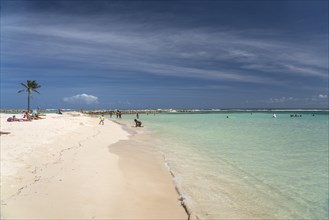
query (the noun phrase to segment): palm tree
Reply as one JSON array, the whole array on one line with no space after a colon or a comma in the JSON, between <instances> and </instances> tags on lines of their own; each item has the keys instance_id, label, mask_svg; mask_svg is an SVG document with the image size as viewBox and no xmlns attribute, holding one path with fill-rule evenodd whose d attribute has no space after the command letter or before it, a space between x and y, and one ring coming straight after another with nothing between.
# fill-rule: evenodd
<instances>
[{"instance_id":1,"label":"palm tree","mask_svg":"<svg viewBox=\"0 0 329 220\"><path fill-rule=\"evenodd\" d=\"M40 85L35 81L37 80L27 80L27 84L21 83L21 85L25 88L23 89L18 91L18 93L20 93L24 91L26 91L28 94L28 111L30 111L30 98L32 94L32 92L36 92L36 93L40 94L36 89L41 87L41 85Z\"/></svg>"}]
</instances>

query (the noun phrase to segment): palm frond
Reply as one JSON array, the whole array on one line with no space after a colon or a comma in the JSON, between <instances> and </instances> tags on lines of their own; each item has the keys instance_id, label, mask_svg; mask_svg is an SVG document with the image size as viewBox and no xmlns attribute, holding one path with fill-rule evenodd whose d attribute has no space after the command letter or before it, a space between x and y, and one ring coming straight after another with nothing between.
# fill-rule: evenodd
<instances>
[{"instance_id":1,"label":"palm frond","mask_svg":"<svg viewBox=\"0 0 329 220\"><path fill-rule=\"evenodd\" d=\"M40 94L36 89L41 88L41 84L40 86L36 81L37 80L27 80L27 84L23 83L19 83L26 89L22 89L17 92L20 93L24 91L28 92L30 95L32 91L37 93Z\"/></svg>"},{"instance_id":2,"label":"palm frond","mask_svg":"<svg viewBox=\"0 0 329 220\"><path fill-rule=\"evenodd\" d=\"M35 92L39 94L40 94L37 90L33 89L31 90ZM38 88L39 88L39 87L38 86Z\"/></svg>"},{"instance_id":3,"label":"palm frond","mask_svg":"<svg viewBox=\"0 0 329 220\"><path fill-rule=\"evenodd\" d=\"M41 85L39 85L36 81L36 80L31 81L29 80L27 81L28 87L29 88L32 90L36 89L41 87Z\"/></svg>"},{"instance_id":4,"label":"palm frond","mask_svg":"<svg viewBox=\"0 0 329 220\"><path fill-rule=\"evenodd\" d=\"M30 99L32 95L32 92L36 92L36 93L40 94L36 89L41 87L41 85L40 85L35 81L37 80L27 80L27 84L21 83L21 85L25 88L18 91L18 93L20 93L24 91L26 91L28 94L28 110L30 110Z\"/></svg>"},{"instance_id":5,"label":"palm frond","mask_svg":"<svg viewBox=\"0 0 329 220\"><path fill-rule=\"evenodd\" d=\"M22 83L20 83L23 87L28 88L28 86L26 84Z\"/></svg>"}]
</instances>

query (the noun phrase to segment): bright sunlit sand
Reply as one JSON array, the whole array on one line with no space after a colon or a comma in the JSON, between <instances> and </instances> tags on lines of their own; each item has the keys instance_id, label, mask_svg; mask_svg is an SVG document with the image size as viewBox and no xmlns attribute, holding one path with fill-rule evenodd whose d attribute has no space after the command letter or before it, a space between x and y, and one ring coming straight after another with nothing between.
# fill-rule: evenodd
<instances>
[{"instance_id":1,"label":"bright sunlit sand","mask_svg":"<svg viewBox=\"0 0 329 220\"><path fill-rule=\"evenodd\" d=\"M126 150L130 145L128 132L122 129L121 125L105 119L105 125L98 125L98 118L86 116L79 113L72 112L61 115L53 114L47 114L46 119L29 122L7 122L6 119L13 115L1 114L1 130L11 133L1 135L1 219L115 219L126 218L152 219L156 218L175 219L187 219L187 216L181 204L170 175L164 164L163 159L150 151Z\"/></svg>"}]
</instances>

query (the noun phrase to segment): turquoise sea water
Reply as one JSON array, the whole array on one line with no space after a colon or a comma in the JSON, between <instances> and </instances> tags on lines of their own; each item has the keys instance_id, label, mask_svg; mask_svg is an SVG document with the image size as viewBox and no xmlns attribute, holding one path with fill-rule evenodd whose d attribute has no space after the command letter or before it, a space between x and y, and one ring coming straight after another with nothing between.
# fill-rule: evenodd
<instances>
[{"instance_id":1,"label":"turquoise sea water","mask_svg":"<svg viewBox=\"0 0 329 220\"><path fill-rule=\"evenodd\" d=\"M277 118L273 118L271 113L252 113L248 112L238 113L219 112L203 114L160 114L140 115L146 130L152 135L157 136L155 144L164 155L167 163L175 176L175 181L187 204L195 215L205 219L328 219L329 215L328 164L328 112L317 112L314 117L311 112L299 112L303 117L290 117L291 112L276 112ZM135 115L123 116L129 119L133 119Z\"/></svg>"}]
</instances>

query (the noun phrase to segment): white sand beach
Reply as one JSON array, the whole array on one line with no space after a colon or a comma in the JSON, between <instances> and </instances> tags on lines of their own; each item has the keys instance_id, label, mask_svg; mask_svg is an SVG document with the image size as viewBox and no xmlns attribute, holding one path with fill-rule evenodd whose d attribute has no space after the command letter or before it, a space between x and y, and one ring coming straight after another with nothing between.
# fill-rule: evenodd
<instances>
[{"instance_id":1,"label":"white sand beach","mask_svg":"<svg viewBox=\"0 0 329 220\"><path fill-rule=\"evenodd\" d=\"M105 120L105 125L98 125L98 118L86 116L80 113L73 112L61 115L53 114L48 114L41 120L34 120L30 122L7 122L8 114L1 114L1 131L11 132L1 136L1 219L133 219L187 219L187 216L181 204L170 175L160 155L141 146L139 150L130 140L128 132L119 125L109 120ZM21 114L16 116L21 119Z\"/></svg>"}]
</instances>

